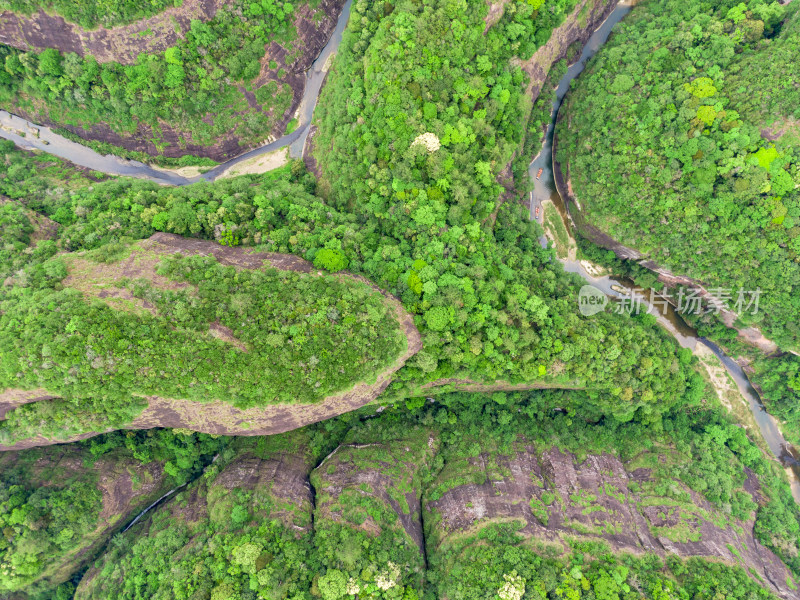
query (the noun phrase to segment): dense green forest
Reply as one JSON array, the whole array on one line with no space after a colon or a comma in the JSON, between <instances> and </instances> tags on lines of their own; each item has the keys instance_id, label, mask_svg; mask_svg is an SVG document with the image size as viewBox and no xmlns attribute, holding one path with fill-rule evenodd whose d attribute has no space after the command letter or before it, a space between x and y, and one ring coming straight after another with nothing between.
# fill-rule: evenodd
<instances>
[{"instance_id":1,"label":"dense green forest","mask_svg":"<svg viewBox=\"0 0 800 600\"><path fill-rule=\"evenodd\" d=\"M47 260L60 248L67 251L94 250L98 261L113 260L130 238L141 239L161 231L297 254L330 271L345 267L367 277L402 300L423 334L424 349L399 372L391 388L394 395L416 394L424 383L458 375L481 381L527 382L549 386L589 388L595 409L623 420L634 418L653 420L675 403L700 397L703 382L691 366L689 352L677 352L675 344L644 315L633 320L606 312L590 321L579 315L575 300L579 282L551 260L551 253L535 244L537 226L527 221L524 209L509 203L499 208L496 225L499 235L477 221L449 228L420 246L418 238L383 231L383 222L338 211L311 194L316 184L299 163L286 172L266 177L244 177L174 189L122 178L65 191L30 192L49 189L44 175L31 177L31 168L41 168L41 159L11 151L2 192L59 223L58 239L38 242L33 253L22 253L30 262L10 287L0 289L10 310L2 318L9 323L51 301L80 312L92 311L92 328L105 329L104 323L114 323L118 333L143 322L143 317L116 312L101 303L86 305L76 293L59 289L68 273L68 256ZM102 354L93 353L80 369L91 375L67 381L59 378L60 369L23 368L25 385L34 387L50 381L72 400L82 417L71 425L85 427L87 414L98 413L118 427L142 409L129 395L141 382L122 384L131 375L118 374L120 387L105 387L90 363ZM12 383L20 370L18 357L35 355L40 364L59 365L55 358L70 346L53 345L43 331L61 326L55 318L38 333L26 333L24 342L15 328L5 329L5 378ZM69 418L57 403L35 404L16 410L4 427L7 435L22 436L43 421L40 411L46 411L49 430L59 430ZM172 331L163 330L171 341L152 349L161 365L170 356L189 356ZM235 389L224 396L253 404L246 374ZM225 344L214 339L196 342L213 352L224 352ZM206 317L234 318L225 305L211 308ZM241 365L254 357L227 349L232 364ZM137 354L123 371L131 374L148 361ZM169 387L186 391L189 380L184 375L170 381ZM127 336L115 333L97 343L114 346ZM181 372L177 363L168 367L169 372ZM46 314L37 321L48 323Z\"/></svg>"},{"instance_id":2,"label":"dense green forest","mask_svg":"<svg viewBox=\"0 0 800 600\"><path fill-rule=\"evenodd\" d=\"M682 372L680 365L666 366L663 355L642 360L641 352L649 353L661 345L639 338L640 324L609 319L598 329L575 315L573 279L551 262L551 254L537 247L537 225L528 222L522 206L497 202L503 187L495 180L521 142L530 101L523 97L523 71L509 62L515 53L526 59L573 6L568 3L552 3L552 10L538 11L522 3L508 7L498 25L484 33L485 7L467 2L445 2L422 5L400 1L388 16L377 6L357 3L317 111L320 132L315 140L322 176L318 191L339 210L355 213L357 221L393 240L390 247L380 249L380 264L363 261L367 276L396 291L423 317L426 327L426 346L416 362L436 377L470 376L479 380L500 379L515 382L554 374L561 383L587 378L599 384L611 371L597 361L614 361L616 371L629 359L653 372ZM652 394L646 390L648 375L640 369L633 378L616 379L609 392L623 401L614 412L632 414L631 398L645 413L658 410L649 400L674 398L678 388L667 382L671 393L652 380ZM624 336L629 341L609 344L605 334ZM596 341L608 349L595 355ZM569 332L566 339L550 332Z\"/></svg>"},{"instance_id":3,"label":"dense green forest","mask_svg":"<svg viewBox=\"0 0 800 600\"><path fill-rule=\"evenodd\" d=\"M149 0L145 2L139 2L132 0L108 0L88 2L76 2L69 0L0 0L0 9L28 15L43 10L63 16L65 20L76 23L86 28L105 27L129 23L142 18L156 14L172 6L178 6L182 5L182 0Z\"/></svg>"},{"instance_id":4,"label":"dense green forest","mask_svg":"<svg viewBox=\"0 0 800 600\"><path fill-rule=\"evenodd\" d=\"M800 511L783 469L749 421L737 422L737 392L645 313L581 315L577 297L585 279L565 271L552 248L541 248L542 228L529 218L527 164L541 143L556 83L580 49L576 43L557 57L537 99L526 96L528 61L573 10L580 28L599 0L531 0L490 4L469 0L357 1L317 105L310 155L268 173L172 187L132 178L112 178L0 141L0 387L0 444L36 445L118 429L80 442L0 453L0 596L23 600L81 599L290 600L774 600L796 596L800 577ZM785 348L796 348L798 173L797 87L791 78L800 26L796 8L762 0L642 0L593 61L563 106L558 145L589 220L672 269L717 287L761 287L761 313L748 319ZM292 92L263 82L265 44L292 46L284 68L300 63L296 17L303 4L229 1L205 24L195 20L176 47L125 66L56 52L24 52L0 45L0 104L18 106L64 125L105 123L122 136L149 128L162 151L172 128L188 143L223 143L231 131L245 144L263 138L280 119ZM254 408L315 402L396 366L406 346L395 298L412 317L423 347L397 370L375 403L274 437L212 436L185 430L127 430L153 396ZM793 354L759 355L710 313L690 323L744 361L768 404L798 442L800 363ZM117 0L69 18L93 26L126 21L167 8L161 0L137 7ZM654 273L581 239L581 256L654 285ZM280 253L287 270L252 264L256 253ZM12 388L58 396L20 405Z\"/></svg>"},{"instance_id":5,"label":"dense green forest","mask_svg":"<svg viewBox=\"0 0 800 600\"><path fill-rule=\"evenodd\" d=\"M171 144L179 148L187 142L207 147L227 138L236 138L243 146L252 145L268 137L291 104L293 91L284 78L304 52L302 47L293 47L298 35L294 23L294 6L290 3L264 0L261 4L239 1L223 4L212 19L206 22L194 20L176 45L159 54L140 53L135 63L99 62L91 55L63 54L54 49L26 52L0 44L0 102L9 107L18 107L33 116L42 115L48 120L62 125L69 124L89 129L96 124L103 124L120 136L137 135L152 142L161 150ZM273 41L288 47L284 64L266 64L276 77L259 77L266 48ZM162 124L179 133L176 139L162 136Z\"/></svg>"},{"instance_id":6,"label":"dense green forest","mask_svg":"<svg viewBox=\"0 0 800 600\"><path fill-rule=\"evenodd\" d=\"M0 301L2 340L1 388L43 388L66 399L101 398L108 404L124 405L132 394L230 402L241 408L269 404L310 403L349 388L356 382L370 378L394 361L405 346L393 311L385 303L382 296L362 283L268 269L238 272L209 257L166 257L158 264L157 275L187 287L166 290L147 278L109 280L106 275L92 279L93 260L113 267L115 257L107 258L108 247L82 257L62 256L39 265L46 281L37 281L35 273ZM86 301L83 279L88 287L97 286L130 292L122 302ZM15 410L3 426L11 427L35 406ZM230 338L219 339L212 334L211 324L228 328ZM68 272L76 283L55 290ZM122 248L143 260L147 254Z\"/></svg>"},{"instance_id":7,"label":"dense green forest","mask_svg":"<svg viewBox=\"0 0 800 600\"><path fill-rule=\"evenodd\" d=\"M800 93L792 78L800 37L800 25L795 2L786 7L774 2L703 1L690 3L660 0L639 4L593 60L564 105L558 130L559 160L569 165L570 178L587 220L628 246L634 247L677 274L693 276L734 307L739 289L761 291L758 314L742 311L741 321L756 325L783 348L797 349L800 276L800 193L799 135L797 128Z\"/></svg>"},{"instance_id":8,"label":"dense green forest","mask_svg":"<svg viewBox=\"0 0 800 600\"><path fill-rule=\"evenodd\" d=\"M518 522L487 518L467 536L448 530L433 507L436 499L462 486L518 477L502 470L503 461L532 443L538 456L554 446L575 454L578 465L589 455L611 452L632 470L646 464L652 470L650 478L614 494L632 495L645 504L677 507L692 505L687 490L693 489L720 511L733 529L756 514L756 536L791 562L797 547L800 513L778 471L748 440L743 430L711 410L669 413L659 433L636 424L594 423L551 410L571 395L579 405L582 394L574 392L445 396L435 405L400 405L375 418L360 420L351 415L286 435L233 441L204 476L117 540L78 585L76 598L235 598L278 597L338 599L351 597L390 598L495 598L504 587L510 598L646 598L656 600L684 598L772 598L743 567L651 555L612 554L602 535L575 532L568 546L552 547L532 537ZM765 504L757 505L743 489L749 470L757 472ZM316 501L303 483L310 474ZM412 524L423 516L424 537ZM427 567L415 540L424 542Z\"/></svg>"}]
</instances>

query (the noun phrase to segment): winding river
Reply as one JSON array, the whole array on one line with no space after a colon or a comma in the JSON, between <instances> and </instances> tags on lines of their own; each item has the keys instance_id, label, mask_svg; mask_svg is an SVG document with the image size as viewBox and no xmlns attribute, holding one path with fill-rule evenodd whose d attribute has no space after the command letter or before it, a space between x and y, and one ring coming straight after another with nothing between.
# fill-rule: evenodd
<instances>
[{"instance_id":1,"label":"winding river","mask_svg":"<svg viewBox=\"0 0 800 600\"><path fill-rule=\"evenodd\" d=\"M671 305L660 302L653 303L646 301L649 293L623 278L594 275L592 266L585 262L566 258L558 258L566 271L577 274L585 281L603 292L612 299L630 298L632 291L636 293L661 325L674 336L680 346L695 351L698 344L702 344L718 358L746 400L763 437L772 452L789 475L793 496L800 503L800 454L784 439L776 419L766 411L760 398L740 365L711 341L701 336L682 319ZM607 40L614 27L632 8L636 0L623 0L588 40L578 61L570 67L558 84L552 111L541 152L534 158L529 167L529 175L534 184L531 194L530 217L542 224L544 213L542 202L550 200L556 208L571 235L574 230L574 223L555 185L552 152L554 131L558 113L572 81L582 73L587 63ZM543 247L547 247L549 241L545 235L538 240ZM542 175L537 179L538 169L542 169Z\"/></svg>"},{"instance_id":2,"label":"winding river","mask_svg":"<svg viewBox=\"0 0 800 600\"><path fill-rule=\"evenodd\" d=\"M201 181L213 181L233 165L288 146L291 158L302 156L314 109L333 54L338 48L349 17L352 0L347 0L338 19L335 29L329 41L308 71L304 94L297 112L298 128L291 133L221 164L198 176L189 178L139 162L101 154L52 132L49 128L36 125L0 109L0 136L26 149L36 149L61 157L81 166L109 174L142 178L161 184L181 186ZM776 420L766 410L741 367L714 343L700 336L686 324L670 305L646 303L661 325L671 333L681 346L693 350L701 343L717 356L748 402L756 422L768 446L790 475L793 495L800 503L800 463L797 459L798 455L782 436ZM529 172L534 183L530 204L531 218L543 219L542 200L550 200L558 210L566 226L571 229L572 221L556 188L553 176L552 145L556 119L560 107L572 81L585 69L587 62L606 41L615 25L631 10L635 0L623 0L588 40L578 61L570 67L558 84L550 122L541 151L530 164ZM560 259L566 271L574 273L612 298L621 299L634 289L641 294L645 291L636 289L632 282L607 276L594 276L587 268L587 264L576 260ZM543 235L539 241L545 248L549 242ZM541 167L542 174L538 181L535 176ZM537 206L541 213L536 217Z\"/></svg>"},{"instance_id":3,"label":"winding river","mask_svg":"<svg viewBox=\"0 0 800 600\"><path fill-rule=\"evenodd\" d=\"M50 128L35 124L0 109L0 137L10 140L21 148L40 150L60 157L87 168L112 175L137 177L166 185L182 186L202 181L213 181L232 166L262 155L287 147L292 158L301 157L321 88L327 73L331 57L339 47L349 17L352 0L347 0L343 7L334 30L328 42L307 72L304 93L296 113L298 127L292 132L262 146L242 154L195 177L189 178L136 161L125 159L112 155L103 155L53 132Z\"/></svg>"}]
</instances>

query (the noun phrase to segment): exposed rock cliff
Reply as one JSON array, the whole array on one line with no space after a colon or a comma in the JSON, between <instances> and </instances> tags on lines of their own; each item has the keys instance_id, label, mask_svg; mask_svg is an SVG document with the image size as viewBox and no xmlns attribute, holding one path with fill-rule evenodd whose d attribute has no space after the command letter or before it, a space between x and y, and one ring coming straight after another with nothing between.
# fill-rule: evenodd
<instances>
[{"instance_id":1,"label":"exposed rock cliff","mask_svg":"<svg viewBox=\"0 0 800 600\"><path fill-rule=\"evenodd\" d=\"M650 553L662 556L701 557L743 567L758 575L771 590L783 598L797 598L797 592L786 584L791 573L776 555L753 538L753 521L741 522L720 511L695 492L675 482L658 482L653 479L649 468L632 468L611 455L589 455L580 465L573 455L553 448L540 455L531 447L514 455L494 457L490 467L484 455L470 460L464 478L482 482L454 485L437 499L423 502L429 547L440 548L461 533L498 522L518 521L524 525L521 534L558 545L568 552L567 538L605 540L613 552ZM756 502L761 501L757 478L750 474L744 486Z\"/></svg>"}]
</instances>

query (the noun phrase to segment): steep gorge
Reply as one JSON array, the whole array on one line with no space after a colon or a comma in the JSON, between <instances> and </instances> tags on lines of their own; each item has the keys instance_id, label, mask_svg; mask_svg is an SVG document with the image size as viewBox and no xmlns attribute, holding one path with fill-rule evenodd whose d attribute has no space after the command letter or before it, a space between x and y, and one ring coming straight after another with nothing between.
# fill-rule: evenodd
<instances>
[{"instance_id":1,"label":"steep gorge","mask_svg":"<svg viewBox=\"0 0 800 600\"><path fill-rule=\"evenodd\" d=\"M154 512L126 534L130 543L102 558L82 580L75 598L101 598L111 590L122 599L136 587L156 598L165 597L173 582L212 555L218 564L238 565L245 579L230 578L207 591L236 589L250 580L260 594L270 593L279 579L285 591L318 590L337 584L368 591L381 583L399 590L433 588L437 597L449 597L446 590L471 583L452 579L470 568L470 553L482 547L532 549L554 560L568 560L576 546L593 549L595 557L609 552L638 559L678 557L685 561L704 559L749 576L779 598L798 599L792 571L755 537L753 516L743 521L731 516L682 482L668 478L656 466L682 460L677 452L664 446L625 460L611 452L577 455L544 438L530 444L519 434L511 452L501 449L491 440L471 440L469 433L462 442L481 448L464 453L461 441L452 445L452 429L396 423L381 414L350 426L333 451L325 454L307 429L280 436L236 440L207 475ZM171 567L152 565L147 548L174 540L181 549ZM742 491L757 505L766 502L757 475L745 468ZM137 570L146 567L148 584L135 584ZM515 532L513 542L490 532L504 529ZM202 577L186 591L198 591ZM492 591L483 584L481 595ZM208 532L217 533L213 544Z\"/></svg>"}]
</instances>

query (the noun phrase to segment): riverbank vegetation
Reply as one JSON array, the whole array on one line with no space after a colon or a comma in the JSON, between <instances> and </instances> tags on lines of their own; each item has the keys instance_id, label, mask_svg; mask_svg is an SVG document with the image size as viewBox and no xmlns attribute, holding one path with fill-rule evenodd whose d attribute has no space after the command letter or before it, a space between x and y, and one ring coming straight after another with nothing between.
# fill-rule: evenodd
<instances>
[{"instance_id":1,"label":"riverbank vegetation","mask_svg":"<svg viewBox=\"0 0 800 600\"><path fill-rule=\"evenodd\" d=\"M694 277L734 308L740 290L761 290L758 312L739 310L741 323L758 326L769 339L788 349L797 349L800 278L798 222L800 218L800 136L796 127L800 97L788 78L800 45L800 22L796 6L757 1L745 4L731 1L684 3L667 0L640 3L593 60L564 105L558 130L559 160L569 165L570 179L588 221L622 243L637 249L676 274Z\"/></svg>"},{"instance_id":2,"label":"riverbank vegetation","mask_svg":"<svg viewBox=\"0 0 800 600\"><path fill-rule=\"evenodd\" d=\"M563 270L553 250L539 247L540 228L510 196L508 164L540 135L543 101L532 111L517 58L528 59L577 3L572 0L507 3L498 22L487 28L487 5L463 0L399 1L395 4L354 2L352 18L322 97L314 141L319 179L295 161L277 173L171 188L124 178L99 181L60 162L1 147L0 190L12 200L0 202L0 275L0 388L42 388L63 397L12 408L0 424L0 442L92 433L131 424L148 393L195 400L221 399L243 406L311 401L344 385L373 376L402 351L397 324L378 291L340 272L358 273L403 302L423 337L423 348L399 370L377 406L278 436L239 439L175 432L117 432L79 444L21 453L17 468L0 472L0 586L55 598L178 598L211 600L372 598L388 600L569 598L573 600L767 598L792 595L800 575L800 513L782 472L731 418L720 413L690 351L680 349L650 315L580 314L577 297L584 280ZM124 454L132 491L148 483L140 465L151 465L170 487L189 483L98 552L112 531L136 513L103 505L110 478L80 474L66 488L29 472L47 452L89 464ZM158 231L188 246L203 238L231 256L243 246L302 257L319 275L236 268L210 256L165 256L149 238ZM777 5L758 10L724 13L742 33L731 37L742 55L759 29L754 14L778 36ZM83 557L50 577L54 560L73 552L114 514L122 514ZM445 394L454 385L560 388L531 391ZM691 80L687 95L707 98L708 82ZM45 216L54 225L40 235ZM628 86L612 78L612 90Z\"/></svg>"},{"instance_id":3,"label":"riverbank vegetation","mask_svg":"<svg viewBox=\"0 0 800 600\"><path fill-rule=\"evenodd\" d=\"M182 335L167 328L167 320L151 322L149 317L118 312L101 303L86 304L79 294L59 289L69 270L69 256L46 261L58 248L68 251L95 250L98 261L112 261L130 238L141 239L160 231L215 240L221 243L259 246L262 250L297 254L330 271L344 267L362 274L403 301L423 335L424 349L397 374L391 392L398 397L415 393L425 384L449 377L539 385L589 388L595 409L616 418L654 420L673 403L695 400L702 395L702 381L664 333L652 327L644 315L633 319L608 313L596 315L591 322L577 313L578 280L567 274L536 243L536 225L528 222L523 208L509 204L499 208L496 225L498 235L472 219L443 231L395 233L379 219L367 219L335 209L311 194L316 185L298 164L282 178L250 176L174 189L124 178L100 183L66 193L55 192L31 197L24 204L59 223L58 240L40 247L48 256L24 254L31 262L14 286L2 288L10 308L6 320L52 302L79 315L89 311L104 323L114 323L121 333L147 320L150 333L169 339ZM26 385L37 387L47 380L89 412L103 406L117 427L137 408L129 393L143 382L132 365L146 366L138 350L112 350L137 354L130 366L111 360L121 388L102 386L88 360L81 369L88 375L68 383L53 372L24 367ZM9 328L6 377L13 381L20 368L19 357L35 355L49 364L63 364L53 358L67 349L38 334L22 343ZM172 342L155 345L148 355L174 375L184 367L166 358L197 352ZM224 358L219 364L242 365L255 358L212 338L196 341ZM34 405L11 412L21 430L29 431L42 407ZM193 379L178 375L170 384L172 392L204 393L186 386ZM231 398L242 394L240 402L253 402L244 377L234 392L217 391ZM233 313L209 301L208 320L234 318ZM163 303L169 315L181 306L198 311L197 299L179 304ZM105 335L97 341L106 353L123 337ZM40 313L36 320L47 330L60 327ZM128 395L114 403L107 394L125 391ZM129 292L147 298L132 280ZM78 344L80 327L68 337ZM66 414L52 423L63 425ZM40 355L45 346L54 355ZM262 305L255 300L246 310ZM326 357L309 352L322 362Z\"/></svg>"},{"instance_id":4,"label":"riverbank vegetation","mask_svg":"<svg viewBox=\"0 0 800 600\"><path fill-rule=\"evenodd\" d=\"M557 132L560 149L558 159L569 165L570 178L587 220L624 244L640 250L676 274L693 277L733 308L740 290L761 290L757 315L742 311L737 327L756 326L781 348L797 350L800 277L796 221L800 216L800 173L797 161L800 138L796 125L800 97L786 79L800 47L800 21L796 7L756 2L745 5L727 2L684 4L656 0L639 5L592 62L565 103ZM797 424L800 420L800 360L793 354L779 352L771 357L737 340L737 332L724 326L709 305L704 316L687 316L703 335L710 337L749 363L749 374L769 411L785 422L786 438L797 443ZM610 260L646 288L655 283L655 276L637 265ZM602 262L602 253L588 250Z\"/></svg>"},{"instance_id":5,"label":"riverbank vegetation","mask_svg":"<svg viewBox=\"0 0 800 600\"><path fill-rule=\"evenodd\" d=\"M605 313L587 319L578 314L576 302L580 279L567 273L535 242L540 230L517 204L496 202L501 188L495 179L523 137L518 121L527 113L522 93L523 72L510 63L511 52L523 52L521 44L507 49L497 37L525 15L511 11L484 36L483 8L436 5L427 9L401 4L387 15L371 6L353 6L365 19L352 19L322 101L318 145L324 177L319 185L296 167L287 180L252 177L169 190L144 182L120 179L91 186L79 192L31 197L25 204L60 223L58 244L67 251L89 250L162 231L300 255L331 271L345 267L365 276L403 301L423 335L424 349L397 374L389 392L397 397L417 393L425 384L454 378L493 383L587 388L596 411L620 419L654 421L672 404L699 399L703 382L673 342L644 315L633 318ZM469 56L452 56L449 64L419 66L439 73L432 80L409 81L386 60L386 44L402 49L411 32L444 57L461 47L471 48ZM389 139L381 132L381 157L371 151L379 147L352 138L351 131L375 140L389 109L404 138L408 151L388 153ZM398 82L388 88L360 71L364 52ZM462 23L443 38L434 34L437 18L456 11ZM381 100L358 112L365 123L357 123L349 99L374 94ZM57 286L41 265L30 277ZM380 174L358 171L375 160L384 167ZM471 80L477 95L459 84ZM423 55L405 48L406 58ZM353 129L334 124L353 121ZM429 151L435 137L440 148Z\"/></svg>"},{"instance_id":6,"label":"riverbank vegetation","mask_svg":"<svg viewBox=\"0 0 800 600\"><path fill-rule=\"evenodd\" d=\"M575 315L575 279L561 270L537 244L538 226L529 222L522 206L497 201L504 188L496 181L520 144L530 104L523 97L524 72L510 61L513 55L527 59L572 8L572 3L554 3L551 11L537 11L523 4L507 5L503 18L485 33L485 6L463 2L444 2L425 5L399 1L388 16L375 6L357 4L316 113L320 129L314 141L322 177L318 191L341 212L353 213L359 223L385 237L374 259L360 261L369 277L399 294L425 325L425 347L416 360L421 371L407 373L432 379L458 377L483 381L537 381L566 385L591 380L598 391L597 401L620 417L659 412L651 400L680 397L690 380L680 362L670 363L658 332L635 321L601 315L602 329ZM674 373L663 389L649 373ZM628 373L605 387L612 371Z\"/></svg>"}]
</instances>

